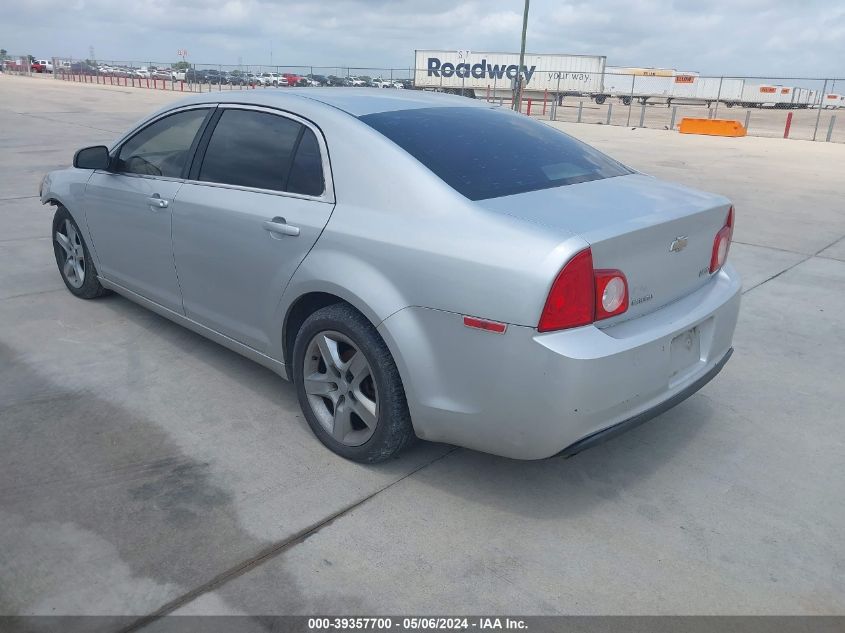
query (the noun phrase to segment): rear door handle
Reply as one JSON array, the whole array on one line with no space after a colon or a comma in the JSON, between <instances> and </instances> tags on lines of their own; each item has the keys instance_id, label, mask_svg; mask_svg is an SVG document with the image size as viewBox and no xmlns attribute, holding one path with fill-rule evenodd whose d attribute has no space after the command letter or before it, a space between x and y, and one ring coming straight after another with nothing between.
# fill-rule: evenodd
<instances>
[{"instance_id":1,"label":"rear door handle","mask_svg":"<svg viewBox=\"0 0 845 633\"><path fill-rule=\"evenodd\" d=\"M264 229L274 234L290 236L299 236L301 228L287 224L285 218L281 217L274 217L272 220L264 221L263 224Z\"/></svg>"},{"instance_id":2,"label":"rear door handle","mask_svg":"<svg viewBox=\"0 0 845 633\"><path fill-rule=\"evenodd\" d=\"M161 198L160 194L156 194L151 195L153 196L147 198L147 202L150 207L154 210L164 209L169 206L169 200Z\"/></svg>"}]
</instances>

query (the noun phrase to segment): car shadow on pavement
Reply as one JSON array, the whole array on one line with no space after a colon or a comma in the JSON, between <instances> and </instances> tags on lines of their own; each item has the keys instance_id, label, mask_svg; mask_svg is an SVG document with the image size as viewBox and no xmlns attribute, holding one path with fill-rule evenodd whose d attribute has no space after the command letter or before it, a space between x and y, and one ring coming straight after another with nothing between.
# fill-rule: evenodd
<instances>
[{"instance_id":1,"label":"car shadow on pavement","mask_svg":"<svg viewBox=\"0 0 845 633\"><path fill-rule=\"evenodd\" d=\"M418 478L421 482L441 489L442 494L460 497L467 504L480 504L502 511L540 519L565 519L589 512L597 505L616 502L649 487L649 480L657 479L663 471L684 471L683 461L690 457L683 454L705 425L718 415L711 402L704 394L698 394L664 414L611 440L569 458L558 456L536 461L520 461L462 449L442 461L434 473L422 472ZM652 510L645 501L640 511L647 514ZM653 489L644 498L655 498ZM529 419L519 423L529 424Z\"/></svg>"},{"instance_id":2,"label":"car shadow on pavement","mask_svg":"<svg viewBox=\"0 0 845 633\"><path fill-rule=\"evenodd\" d=\"M291 381L282 378L271 370L149 310L117 294L113 293L97 300L100 305L111 311L115 317L130 320L159 342L164 342L180 360L196 367L198 372L211 370L220 373L252 392L257 398L266 399L281 411L292 414L316 446L319 442L308 426L300 407L295 387ZM428 447L441 447L444 452L448 449L448 445L430 442L418 442L393 460L378 464L356 464L357 468L382 471L389 469L398 472L402 469L403 458L411 453L423 452ZM323 449L328 459L343 459L333 455L327 449ZM268 424L278 423L271 420Z\"/></svg>"},{"instance_id":3,"label":"car shadow on pavement","mask_svg":"<svg viewBox=\"0 0 845 633\"><path fill-rule=\"evenodd\" d=\"M145 308L115 293L97 299L99 307L104 307L120 318L131 320L136 325L142 328L157 340L171 346L173 355L178 355L180 359L195 363L198 368L202 366L217 371L222 372L259 396L269 398L284 407L299 407L293 385L265 367Z\"/></svg>"}]
</instances>

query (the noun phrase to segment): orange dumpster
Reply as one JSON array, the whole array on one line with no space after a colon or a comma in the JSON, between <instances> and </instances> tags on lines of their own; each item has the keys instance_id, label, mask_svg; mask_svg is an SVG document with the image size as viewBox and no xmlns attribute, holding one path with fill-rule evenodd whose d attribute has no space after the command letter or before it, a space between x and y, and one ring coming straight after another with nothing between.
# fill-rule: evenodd
<instances>
[{"instance_id":1,"label":"orange dumpster","mask_svg":"<svg viewBox=\"0 0 845 633\"><path fill-rule=\"evenodd\" d=\"M747 132L743 125L739 122L734 120L715 119L693 118L686 117L681 120L679 128L679 133L735 137L741 137L746 136Z\"/></svg>"}]
</instances>

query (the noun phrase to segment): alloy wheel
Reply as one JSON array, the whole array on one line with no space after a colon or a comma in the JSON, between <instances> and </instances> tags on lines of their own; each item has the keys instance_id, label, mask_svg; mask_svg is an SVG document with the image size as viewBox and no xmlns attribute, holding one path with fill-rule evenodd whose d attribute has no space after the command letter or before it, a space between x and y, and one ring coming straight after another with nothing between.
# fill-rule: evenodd
<instances>
[{"instance_id":1,"label":"alloy wheel","mask_svg":"<svg viewBox=\"0 0 845 633\"><path fill-rule=\"evenodd\" d=\"M308 344L304 359L303 376L304 388L311 408L321 426L337 441L348 446L358 446L370 439L378 424L379 406L378 391L371 367L365 355L349 337L337 331L323 331L316 334Z\"/></svg>"},{"instance_id":2,"label":"alloy wheel","mask_svg":"<svg viewBox=\"0 0 845 633\"><path fill-rule=\"evenodd\" d=\"M57 228L54 238L55 243L60 247L59 256L64 258L64 263L60 264L63 275L70 285L75 288L80 288L85 282L85 258L84 249L81 238L76 228L69 219L65 219L63 223Z\"/></svg>"}]
</instances>

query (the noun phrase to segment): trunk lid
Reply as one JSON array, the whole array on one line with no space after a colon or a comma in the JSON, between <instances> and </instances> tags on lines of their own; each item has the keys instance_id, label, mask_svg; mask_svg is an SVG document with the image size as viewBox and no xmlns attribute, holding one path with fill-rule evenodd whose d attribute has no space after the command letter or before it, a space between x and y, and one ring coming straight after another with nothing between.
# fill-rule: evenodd
<instances>
[{"instance_id":1,"label":"trunk lid","mask_svg":"<svg viewBox=\"0 0 845 633\"><path fill-rule=\"evenodd\" d=\"M724 197L695 190L640 174L634 174L536 191L476 202L482 207L555 229L564 229L579 236L591 245L595 268L619 269L627 276L629 290L629 308L624 314L600 322L607 325L651 312L702 287L710 279L709 266L715 236L724 223L731 203Z\"/></svg>"}]
</instances>

